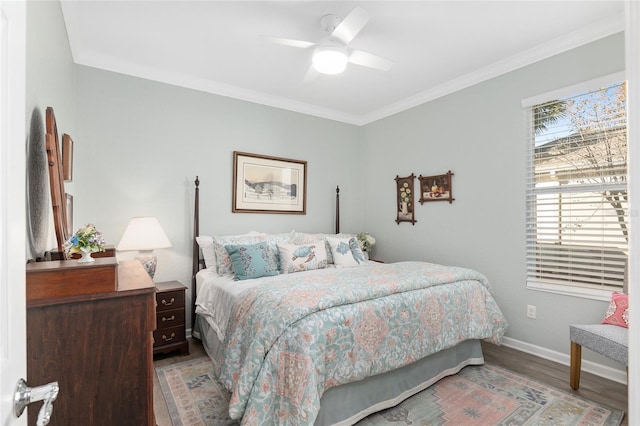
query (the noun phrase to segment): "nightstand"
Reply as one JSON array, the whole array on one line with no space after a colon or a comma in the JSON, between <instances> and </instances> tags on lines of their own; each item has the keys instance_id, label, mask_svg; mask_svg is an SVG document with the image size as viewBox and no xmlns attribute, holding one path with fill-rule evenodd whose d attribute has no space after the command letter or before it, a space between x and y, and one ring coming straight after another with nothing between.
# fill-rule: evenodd
<instances>
[{"instance_id":1,"label":"nightstand","mask_svg":"<svg viewBox=\"0 0 640 426\"><path fill-rule=\"evenodd\" d=\"M153 334L154 339L153 350L154 355L158 353L163 353L180 350L181 355L188 355L189 351L188 342L186 338L185 305L185 298L186 286L177 281L168 281L164 282L156 283L156 329Z\"/></svg>"}]
</instances>

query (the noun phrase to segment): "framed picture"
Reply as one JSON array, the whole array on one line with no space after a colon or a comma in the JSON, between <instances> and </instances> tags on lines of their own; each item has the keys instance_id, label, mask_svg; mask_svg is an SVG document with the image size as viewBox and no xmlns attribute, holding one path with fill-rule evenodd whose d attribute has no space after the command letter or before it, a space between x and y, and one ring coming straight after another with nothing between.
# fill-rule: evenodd
<instances>
[{"instance_id":1,"label":"framed picture","mask_svg":"<svg viewBox=\"0 0 640 426\"><path fill-rule=\"evenodd\" d=\"M70 235L74 234L73 227L73 196L67 193L65 194L66 198L66 212L67 228Z\"/></svg>"},{"instance_id":2,"label":"framed picture","mask_svg":"<svg viewBox=\"0 0 640 426\"><path fill-rule=\"evenodd\" d=\"M437 201L447 201L451 204L454 199L452 196L452 179L453 173L449 170L446 174L423 177L421 174L418 178L420 183L420 197L419 201L422 205L424 202Z\"/></svg>"},{"instance_id":3,"label":"framed picture","mask_svg":"<svg viewBox=\"0 0 640 426\"><path fill-rule=\"evenodd\" d=\"M74 142L68 134L63 134L62 149L62 155L63 175L64 181L72 181L73 177L73 154Z\"/></svg>"},{"instance_id":4,"label":"framed picture","mask_svg":"<svg viewBox=\"0 0 640 426\"><path fill-rule=\"evenodd\" d=\"M237 213L275 213L306 214L306 186L307 162L303 161L234 151L233 160L232 212Z\"/></svg>"},{"instance_id":5,"label":"framed picture","mask_svg":"<svg viewBox=\"0 0 640 426\"><path fill-rule=\"evenodd\" d=\"M396 176L395 180L396 182L397 195L396 206L397 214L396 223L399 224L402 222L409 222L415 225L414 192L414 184L415 176L412 172L411 176L403 177Z\"/></svg>"}]
</instances>

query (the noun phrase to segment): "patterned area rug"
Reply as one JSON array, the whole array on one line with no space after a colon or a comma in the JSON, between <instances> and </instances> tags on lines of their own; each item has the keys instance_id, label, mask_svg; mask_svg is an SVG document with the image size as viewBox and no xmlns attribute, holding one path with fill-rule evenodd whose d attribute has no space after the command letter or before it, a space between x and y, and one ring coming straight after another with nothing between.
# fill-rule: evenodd
<instances>
[{"instance_id":1,"label":"patterned area rug","mask_svg":"<svg viewBox=\"0 0 640 426\"><path fill-rule=\"evenodd\" d=\"M610 409L561 391L530 380L504 369L487 364L480 366L468 366L456 375L445 378L429 388L404 401L397 406L371 415L359 422L357 426L451 425L619 425L624 415L622 411ZM210 425L215 426L238 425L227 416L228 392L214 379L212 362L206 356L196 359L156 369L165 400L174 426Z\"/></svg>"}]
</instances>

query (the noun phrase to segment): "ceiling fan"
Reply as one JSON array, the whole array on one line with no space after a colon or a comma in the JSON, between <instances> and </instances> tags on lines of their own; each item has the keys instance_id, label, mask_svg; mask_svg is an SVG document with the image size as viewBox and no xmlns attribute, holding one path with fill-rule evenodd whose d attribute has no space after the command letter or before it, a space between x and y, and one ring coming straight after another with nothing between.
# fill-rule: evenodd
<instances>
[{"instance_id":1,"label":"ceiling fan","mask_svg":"<svg viewBox=\"0 0 640 426\"><path fill-rule=\"evenodd\" d=\"M328 33L328 37L320 43L262 35L261 40L277 44L304 49L315 48L312 58L312 64L304 80L309 81L317 77L318 73L327 74L339 74L345 70L347 63L351 63L387 72L392 67L392 62L384 58L359 50L349 48L348 44L353 40L369 21L370 15L367 11L357 6L343 19L339 16L332 14L323 16L320 20L320 24L323 30Z\"/></svg>"}]
</instances>

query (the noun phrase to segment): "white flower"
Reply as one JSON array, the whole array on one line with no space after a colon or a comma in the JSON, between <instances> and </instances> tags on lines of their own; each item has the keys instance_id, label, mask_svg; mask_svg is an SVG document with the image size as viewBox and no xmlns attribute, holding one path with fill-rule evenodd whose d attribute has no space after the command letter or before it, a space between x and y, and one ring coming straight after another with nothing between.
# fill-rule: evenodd
<instances>
[{"instance_id":1,"label":"white flower","mask_svg":"<svg viewBox=\"0 0 640 426\"><path fill-rule=\"evenodd\" d=\"M358 234L357 233L356 237L360 246L362 250L366 252L370 250L372 246L374 246L376 242L375 238L368 234L368 233L363 232Z\"/></svg>"}]
</instances>

